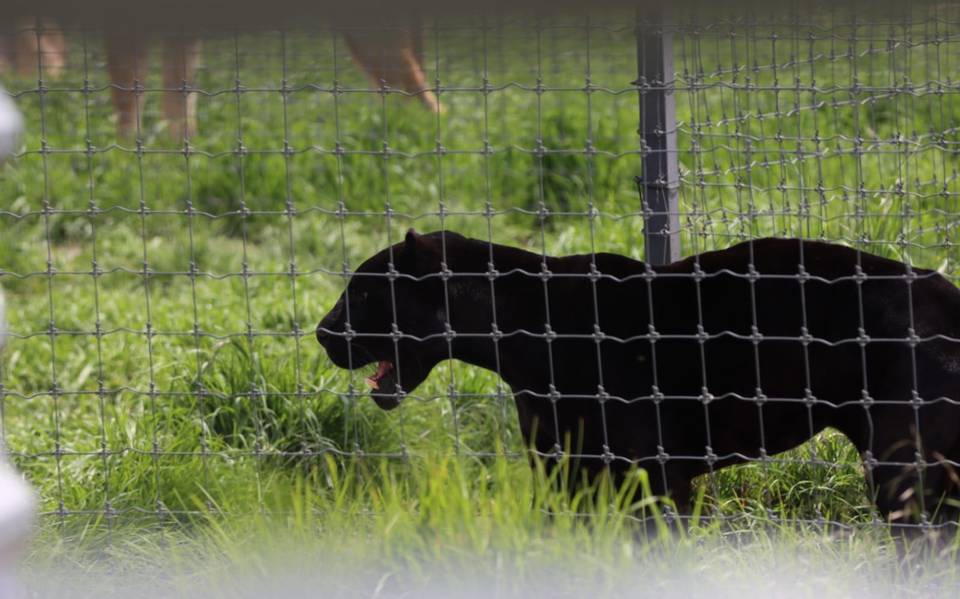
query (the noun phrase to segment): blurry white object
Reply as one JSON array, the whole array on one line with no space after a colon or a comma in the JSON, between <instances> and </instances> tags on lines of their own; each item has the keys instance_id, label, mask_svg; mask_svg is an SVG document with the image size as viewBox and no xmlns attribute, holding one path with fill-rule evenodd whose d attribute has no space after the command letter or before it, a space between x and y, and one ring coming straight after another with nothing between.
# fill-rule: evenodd
<instances>
[{"instance_id":1,"label":"blurry white object","mask_svg":"<svg viewBox=\"0 0 960 599\"><path fill-rule=\"evenodd\" d=\"M15 575L18 559L28 540L33 522L35 507L35 498L31 489L23 479L7 462L7 452L0 439L0 599L14 599L24 595ZM22 118L11 100L0 87L0 162L17 146L22 130ZM0 290L0 352L7 339L4 297Z\"/></svg>"},{"instance_id":2,"label":"blurry white object","mask_svg":"<svg viewBox=\"0 0 960 599\"><path fill-rule=\"evenodd\" d=\"M29 534L33 524L33 512L35 501L33 493L20 474L8 465L4 456L4 460L0 462L0 579L8 565L7 561L12 550L20 549Z\"/></svg>"},{"instance_id":3,"label":"blurry white object","mask_svg":"<svg viewBox=\"0 0 960 599\"><path fill-rule=\"evenodd\" d=\"M6 159L9 154L16 150L19 145L23 129L23 118L12 99L2 87L0 87L0 162Z\"/></svg>"},{"instance_id":4,"label":"blurry white object","mask_svg":"<svg viewBox=\"0 0 960 599\"><path fill-rule=\"evenodd\" d=\"M6 450L0 441L0 599L12 599L24 596L24 594L16 578L16 568L18 559L27 542L33 522L35 506L35 498L31 489L19 474L8 465L6 458ZM4 297L0 290L0 352L7 338Z\"/></svg>"}]
</instances>

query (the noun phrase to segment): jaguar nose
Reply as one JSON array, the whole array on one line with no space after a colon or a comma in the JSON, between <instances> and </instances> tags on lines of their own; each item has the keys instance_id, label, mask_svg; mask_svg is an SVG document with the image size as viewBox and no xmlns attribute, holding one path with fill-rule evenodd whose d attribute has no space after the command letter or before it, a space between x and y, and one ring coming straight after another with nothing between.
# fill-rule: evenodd
<instances>
[{"instance_id":1,"label":"jaguar nose","mask_svg":"<svg viewBox=\"0 0 960 599\"><path fill-rule=\"evenodd\" d=\"M334 335L330 333L341 329L339 320L343 307L344 300L342 295L328 314L322 318L316 329L315 334L318 341L322 346L325 341L329 341Z\"/></svg>"}]
</instances>

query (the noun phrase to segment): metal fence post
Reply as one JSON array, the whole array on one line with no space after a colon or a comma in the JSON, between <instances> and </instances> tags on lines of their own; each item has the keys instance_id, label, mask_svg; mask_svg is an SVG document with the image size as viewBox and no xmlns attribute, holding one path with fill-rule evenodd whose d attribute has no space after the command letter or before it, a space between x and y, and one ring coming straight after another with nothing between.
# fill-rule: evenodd
<instances>
[{"instance_id":1,"label":"metal fence post","mask_svg":"<svg viewBox=\"0 0 960 599\"><path fill-rule=\"evenodd\" d=\"M642 175L636 178L644 215L645 259L653 265L670 263L680 258L678 189L679 177L677 147L672 34L666 26L667 22L661 13L651 15L650 19L642 20L638 11L636 26L638 78L636 83L639 99L639 129L642 151Z\"/></svg>"}]
</instances>

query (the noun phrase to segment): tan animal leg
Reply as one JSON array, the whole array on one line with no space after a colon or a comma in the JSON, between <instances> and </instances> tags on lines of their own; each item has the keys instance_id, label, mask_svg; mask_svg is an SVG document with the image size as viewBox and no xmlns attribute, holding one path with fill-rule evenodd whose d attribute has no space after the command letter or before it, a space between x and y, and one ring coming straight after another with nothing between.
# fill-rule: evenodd
<instances>
[{"instance_id":1,"label":"tan animal leg","mask_svg":"<svg viewBox=\"0 0 960 599\"><path fill-rule=\"evenodd\" d=\"M55 78L60 76L65 69L67 58L67 47L63 33L52 19L39 19L31 17L26 17L18 20L14 39L12 44L11 61L18 75L25 77L38 77L41 58L43 78Z\"/></svg>"},{"instance_id":2,"label":"tan animal leg","mask_svg":"<svg viewBox=\"0 0 960 599\"><path fill-rule=\"evenodd\" d=\"M197 130L196 113L197 93L180 91L184 85L194 87L201 48L201 42L198 38L186 36L166 37L163 42L163 86L165 90L179 90L177 91L165 91L163 97L163 113L168 122L168 131L175 140L194 136Z\"/></svg>"},{"instance_id":3,"label":"tan animal leg","mask_svg":"<svg viewBox=\"0 0 960 599\"><path fill-rule=\"evenodd\" d=\"M144 88L147 70L147 41L144 36L131 32L107 31L104 36L107 66L110 75L111 95L117 122L118 133L121 137L130 138L135 134L143 103L143 93L135 91L136 87Z\"/></svg>"},{"instance_id":4,"label":"tan animal leg","mask_svg":"<svg viewBox=\"0 0 960 599\"><path fill-rule=\"evenodd\" d=\"M422 63L422 31L418 25L408 30L387 30L371 33L360 34L347 31L344 36L353 58L379 88L382 83L416 95L430 111L439 112L440 106L434 93L428 87Z\"/></svg>"}]
</instances>

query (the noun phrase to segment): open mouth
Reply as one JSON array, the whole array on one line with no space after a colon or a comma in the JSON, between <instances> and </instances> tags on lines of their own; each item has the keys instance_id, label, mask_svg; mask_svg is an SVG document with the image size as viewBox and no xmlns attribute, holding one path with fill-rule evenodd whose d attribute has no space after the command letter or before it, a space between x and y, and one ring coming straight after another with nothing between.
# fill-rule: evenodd
<instances>
[{"instance_id":1,"label":"open mouth","mask_svg":"<svg viewBox=\"0 0 960 599\"><path fill-rule=\"evenodd\" d=\"M376 354L384 355L389 352L371 350L354 341L351 346L324 335L321 342L332 362L339 367L362 372L365 384L370 390L370 396L382 410L392 410L399 406L401 398L421 384L428 374L431 368L425 365L423 358L415 351L403 351L403 393L400 392L400 370L397 362L392 359L379 358Z\"/></svg>"},{"instance_id":2,"label":"open mouth","mask_svg":"<svg viewBox=\"0 0 960 599\"><path fill-rule=\"evenodd\" d=\"M379 362L376 373L366 378L364 383L373 390L379 390L381 381L392 373L394 367L391 362L385 360Z\"/></svg>"},{"instance_id":3,"label":"open mouth","mask_svg":"<svg viewBox=\"0 0 960 599\"><path fill-rule=\"evenodd\" d=\"M369 376L364 379L365 384L371 389L371 396L380 409L391 410L397 407L400 402L398 395L396 371L393 362L386 360L382 360L377 362L377 368L374 374Z\"/></svg>"}]
</instances>

